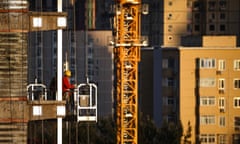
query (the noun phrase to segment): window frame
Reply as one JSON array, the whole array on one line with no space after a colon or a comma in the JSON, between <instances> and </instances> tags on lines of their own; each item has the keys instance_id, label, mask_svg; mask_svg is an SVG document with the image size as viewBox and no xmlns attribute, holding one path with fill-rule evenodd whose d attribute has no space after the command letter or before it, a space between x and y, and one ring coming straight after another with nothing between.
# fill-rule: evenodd
<instances>
[{"instance_id":1,"label":"window frame","mask_svg":"<svg viewBox=\"0 0 240 144\"><path fill-rule=\"evenodd\" d=\"M240 131L240 116L234 116L234 130L236 131ZM237 117L237 122L236 120Z\"/></svg>"},{"instance_id":2,"label":"window frame","mask_svg":"<svg viewBox=\"0 0 240 144\"><path fill-rule=\"evenodd\" d=\"M225 83L225 79L223 78L219 78L218 81L218 89L221 90L225 90L225 86L226 88Z\"/></svg>"},{"instance_id":3,"label":"window frame","mask_svg":"<svg viewBox=\"0 0 240 144\"><path fill-rule=\"evenodd\" d=\"M234 97L233 100L233 107L238 109L239 107L240 109L240 97Z\"/></svg>"},{"instance_id":4,"label":"window frame","mask_svg":"<svg viewBox=\"0 0 240 144\"><path fill-rule=\"evenodd\" d=\"M224 116L220 116L219 119L219 126L221 127L225 127L226 125L226 117Z\"/></svg>"},{"instance_id":5,"label":"window frame","mask_svg":"<svg viewBox=\"0 0 240 144\"><path fill-rule=\"evenodd\" d=\"M215 87L216 85L216 79L214 78L200 78L199 82L199 86L202 87Z\"/></svg>"},{"instance_id":6,"label":"window frame","mask_svg":"<svg viewBox=\"0 0 240 144\"><path fill-rule=\"evenodd\" d=\"M215 125L216 123L216 116L214 115L201 115L200 118L200 125Z\"/></svg>"},{"instance_id":7,"label":"window frame","mask_svg":"<svg viewBox=\"0 0 240 144\"><path fill-rule=\"evenodd\" d=\"M216 135L214 134L201 134L200 137L201 144L215 144L216 142Z\"/></svg>"},{"instance_id":8,"label":"window frame","mask_svg":"<svg viewBox=\"0 0 240 144\"><path fill-rule=\"evenodd\" d=\"M222 59L218 60L218 70L221 71L225 71L226 67L226 61Z\"/></svg>"},{"instance_id":9,"label":"window frame","mask_svg":"<svg viewBox=\"0 0 240 144\"><path fill-rule=\"evenodd\" d=\"M234 89L240 89L240 78L234 78L233 83ZM236 86L237 86L237 87L236 88Z\"/></svg>"},{"instance_id":10,"label":"window frame","mask_svg":"<svg viewBox=\"0 0 240 144\"><path fill-rule=\"evenodd\" d=\"M220 97L218 103L219 108L221 109L225 109L226 101L225 103L225 98L224 97Z\"/></svg>"},{"instance_id":11,"label":"window frame","mask_svg":"<svg viewBox=\"0 0 240 144\"><path fill-rule=\"evenodd\" d=\"M216 67L216 59L214 58L200 58L199 63L199 68L204 69L215 69Z\"/></svg>"},{"instance_id":12,"label":"window frame","mask_svg":"<svg viewBox=\"0 0 240 144\"><path fill-rule=\"evenodd\" d=\"M233 69L236 71L240 71L240 59L236 59L238 60L234 60L234 65Z\"/></svg>"},{"instance_id":13,"label":"window frame","mask_svg":"<svg viewBox=\"0 0 240 144\"><path fill-rule=\"evenodd\" d=\"M200 106L216 106L216 97L214 96L200 96Z\"/></svg>"}]
</instances>

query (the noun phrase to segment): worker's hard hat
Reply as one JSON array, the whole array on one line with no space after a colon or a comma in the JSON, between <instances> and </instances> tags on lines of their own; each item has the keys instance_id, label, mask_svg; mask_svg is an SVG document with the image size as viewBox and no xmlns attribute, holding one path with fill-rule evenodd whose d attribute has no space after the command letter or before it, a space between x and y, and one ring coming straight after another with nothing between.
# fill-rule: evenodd
<instances>
[{"instance_id":1,"label":"worker's hard hat","mask_svg":"<svg viewBox=\"0 0 240 144\"><path fill-rule=\"evenodd\" d=\"M71 76L71 71L70 70L66 70L64 74L69 77Z\"/></svg>"}]
</instances>

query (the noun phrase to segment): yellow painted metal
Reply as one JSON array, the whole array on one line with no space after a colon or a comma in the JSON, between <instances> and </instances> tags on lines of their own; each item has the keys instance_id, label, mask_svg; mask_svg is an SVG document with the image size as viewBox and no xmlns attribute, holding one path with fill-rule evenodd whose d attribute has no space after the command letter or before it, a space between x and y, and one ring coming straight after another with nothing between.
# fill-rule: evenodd
<instances>
[{"instance_id":1,"label":"yellow painted metal","mask_svg":"<svg viewBox=\"0 0 240 144\"><path fill-rule=\"evenodd\" d=\"M140 60L140 45L139 47L140 39L140 0L117 0L116 10L115 25L116 30L115 41L115 48L114 50L116 66L117 78L117 144L137 144L138 136L138 63Z\"/></svg>"}]
</instances>

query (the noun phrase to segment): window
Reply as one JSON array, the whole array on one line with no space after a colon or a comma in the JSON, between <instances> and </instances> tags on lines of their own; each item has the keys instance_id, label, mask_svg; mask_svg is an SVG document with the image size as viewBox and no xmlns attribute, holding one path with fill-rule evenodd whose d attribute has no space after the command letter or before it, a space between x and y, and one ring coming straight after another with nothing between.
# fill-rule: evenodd
<instances>
[{"instance_id":1,"label":"window","mask_svg":"<svg viewBox=\"0 0 240 144\"><path fill-rule=\"evenodd\" d=\"M220 109L224 109L225 107L225 98L224 97L220 97L219 100L219 107Z\"/></svg>"},{"instance_id":2,"label":"window","mask_svg":"<svg viewBox=\"0 0 240 144\"><path fill-rule=\"evenodd\" d=\"M240 97L234 97L234 108L240 108Z\"/></svg>"},{"instance_id":3,"label":"window","mask_svg":"<svg viewBox=\"0 0 240 144\"><path fill-rule=\"evenodd\" d=\"M200 59L200 63L198 64L200 64L200 68L215 68L215 59L211 58L202 58L204 59Z\"/></svg>"},{"instance_id":4,"label":"window","mask_svg":"<svg viewBox=\"0 0 240 144\"><path fill-rule=\"evenodd\" d=\"M225 117L224 116L220 116L219 119L219 124L221 127L225 127L226 122L225 121Z\"/></svg>"},{"instance_id":5,"label":"window","mask_svg":"<svg viewBox=\"0 0 240 144\"><path fill-rule=\"evenodd\" d=\"M175 63L174 59L170 58L168 59L163 59L162 63L162 67L165 68L174 68Z\"/></svg>"},{"instance_id":6,"label":"window","mask_svg":"<svg viewBox=\"0 0 240 144\"><path fill-rule=\"evenodd\" d=\"M187 24L187 32L191 33L192 31L192 24Z\"/></svg>"},{"instance_id":7,"label":"window","mask_svg":"<svg viewBox=\"0 0 240 144\"><path fill-rule=\"evenodd\" d=\"M220 13L220 18L221 20L225 20L226 18L226 14L224 13Z\"/></svg>"},{"instance_id":8,"label":"window","mask_svg":"<svg viewBox=\"0 0 240 144\"><path fill-rule=\"evenodd\" d=\"M214 10L216 5L215 1L209 1L208 4L208 9L209 11Z\"/></svg>"},{"instance_id":9,"label":"window","mask_svg":"<svg viewBox=\"0 0 240 144\"><path fill-rule=\"evenodd\" d=\"M215 135L213 134L201 134L200 137L201 144L215 144L216 139L215 141Z\"/></svg>"},{"instance_id":10,"label":"window","mask_svg":"<svg viewBox=\"0 0 240 144\"><path fill-rule=\"evenodd\" d=\"M209 96L201 96L200 99L200 105L203 106L214 106L215 104L215 98L216 97L212 96L207 97Z\"/></svg>"},{"instance_id":11,"label":"window","mask_svg":"<svg viewBox=\"0 0 240 144\"><path fill-rule=\"evenodd\" d=\"M200 10L200 2L196 1L194 1L193 4L193 10L197 11Z\"/></svg>"},{"instance_id":12,"label":"window","mask_svg":"<svg viewBox=\"0 0 240 144\"><path fill-rule=\"evenodd\" d=\"M226 138L227 138L225 134L221 134L218 136L219 142L219 144L227 144L227 142Z\"/></svg>"},{"instance_id":13,"label":"window","mask_svg":"<svg viewBox=\"0 0 240 144\"><path fill-rule=\"evenodd\" d=\"M240 89L240 79L234 79L234 88L236 89Z\"/></svg>"},{"instance_id":14,"label":"window","mask_svg":"<svg viewBox=\"0 0 240 144\"><path fill-rule=\"evenodd\" d=\"M234 70L240 70L240 60L234 60Z\"/></svg>"},{"instance_id":15,"label":"window","mask_svg":"<svg viewBox=\"0 0 240 144\"><path fill-rule=\"evenodd\" d=\"M220 90L224 90L225 88L225 79L222 79L222 78L218 80L218 89Z\"/></svg>"},{"instance_id":16,"label":"window","mask_svg":"<svg viewBox=\"0 0 240 144\"><path fill-rule=\"evenodd\" d=\"M219 4L220 10L225 10L226 9L226 5L227 5L225 0L221 0L220 2L219 0Z\"/></svg>"},{"instance_id":17,"label":"window","mask_svg":"<svg viewBox=\"0 0 240 144\"><path fill-rule=\"evenodd\" d=\"M195 12L194 17L196 20L200 20L200 13L196 13Z\"/></svg>"},{"instance_id":18,"label":"window","mask_svg":"<svg viewBox=\"0 0 240 144\"><path fill-rule=\"evenodd\" d=\"M200 87L214 87L216 85L215 82L215 78L200 78L200 79L199 83Z\"/></svg>"},{"instance_id":19,"label":"window","mask_svg":"<svg viewBox=\"0 0 240 144\"><path fill-rule=\"evenodd\" d=\"M226 29L225 24L221 24L220 27L220 31L225 31Z\"/></svg>"},{"instance_id":20,"label":"window","mask_svg":"<svg viewBox=\"0 0 240 144\"><path fill-rule=\"evenodd\" d=\"M236 116L235 118L234 116L234 127L235 131L240 131L240 117Z\"/></svg>"},{"instance_id":21,"label":"window","mask_svg":"<svg viewBox=\"0 0 240 144\"><path fill-rule=\"evenodd\" d=\"M200 124L203 125L211 125L215 124L215 116L213 115L204 115L200 116Z\"/></svg>"},{"instance_id":22,"label":"window","mask_svg":"<svg viewBox=\"0 0 240 144\"><path fill-rule=\"evenodd\" d=\"M194 30L196 31L200 31L200 26L201 25L197 24L195 25L194 26Z\"/></svg>"},{"instance_id":23,"label":"window","mask_svg":"<svg viewBox=\"0 0 240 144\"><path fill-rule=\"evenodd\" d=\"M174 86L174 79L172 78L163 78L163 86Z\"/></svg>"},{"instance_id":24,"label":"window","mask_svg":"<svg viewBox=\"0 0 240 144\"><path fill-rule=\"evenodd\" d=\"M218 63L218 70L221 71L225 70L225 60L219 60Z\"/></svg>"},{"instance_id":25,"label":"window","mask_svg":"<svg viewBox=\"0 0 240 144\"><path fill-rule=\"evenodd\" d=\"M215 13L211 13L211 19L214 20L215 18Z\"/></svg>"},{"instance_id":26,"label":"window","mask_svg":"<svg viewBox=\"0 0 240 144\"><path fill-rule=\"evenodd\" d=\"M167 105L174 105L174 98L169 98L168 96L166 103L167 101Z\"/></svg>"},{"instance_id":27,"label":"window","mask_svg":"<svg viewBox=\"0 0 240 144\"><path fill-rule=\"evenodd\" d=\"M232 144L239 144L240 140L240 134L233 134L232 141L233 141Z\"/></svg>"},{"instance_id":28,"label":"window","mask_svg":"<svg viewBox=\"0 0 240 144\"><path fill-rule=\"evenodd\" d=\"M210 26L209 24L209 30L211 31L215 31L215 25L211 24Z\"/></svg>"}]
</instances>

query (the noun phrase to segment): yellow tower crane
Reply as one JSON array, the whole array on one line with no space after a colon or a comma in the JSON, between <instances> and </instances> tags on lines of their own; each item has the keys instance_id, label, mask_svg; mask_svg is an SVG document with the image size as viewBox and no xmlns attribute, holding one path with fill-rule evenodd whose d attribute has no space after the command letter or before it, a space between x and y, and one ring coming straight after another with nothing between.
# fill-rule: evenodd
<instances>
[{"instance_id":1,"label":"yellow tower crane","mask_svg":"<svg viewBox=\"0 0 240 144\"><path fill-rule=\"evenodd\" d=\"M144 43L141 38L140 33L140 26L141 4L141 0L116 0L115 28L114 43L114 50L116 69L116 80L117 104L116 108L117 116L117 144L137 144L138 136L138 63L140 60L140 46L144 46Z\"/></svg>"}]
</instances>

